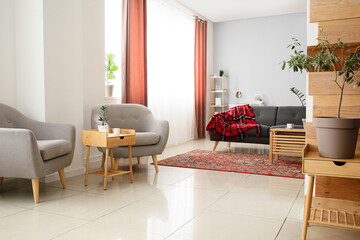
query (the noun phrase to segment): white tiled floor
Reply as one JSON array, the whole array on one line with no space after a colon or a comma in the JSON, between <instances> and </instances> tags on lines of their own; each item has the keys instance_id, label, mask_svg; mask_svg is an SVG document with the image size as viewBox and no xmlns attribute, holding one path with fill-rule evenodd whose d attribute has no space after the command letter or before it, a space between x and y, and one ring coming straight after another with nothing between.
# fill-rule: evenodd
<instances>
[{"instance_id":1,"label":"white tiled floor","mask_svg":"<svg viewBox=\"0 0 360 240\"><path fill-rule=\"evenodd\" d=\"M160 172L156 174L149 158L143 158L140 165L134 164L134 183L130 184L128 175L120 176L109 182L107 191L103 191L102 177L89 175L89 187L84 187L84 175L67 179L67 189L63 190L59 182L40 184L40 204L33 204L31 185L30 180L14 179L6 181L0 186L0 239L132 239L136 240L153 239L182 240L180 239L211 240L225 239L294 240L301 239L303 202L303 180L295 179L191 169L166 167L159 166ZM360 231L355 231L311 225L308 231L308 239L320 239L345 240L360 239ZM158 160L194 149L212 149L213 143L208 140L190 142L174 147L168 147ZM248 144L236 144L236 151L248 151ZM267 153L269 147L260 145L255 150L260 153ZM220 143L217 150L227 150L225 143ZM125 159L122 166L127 167Z\"/></svg>"}]
</instances>

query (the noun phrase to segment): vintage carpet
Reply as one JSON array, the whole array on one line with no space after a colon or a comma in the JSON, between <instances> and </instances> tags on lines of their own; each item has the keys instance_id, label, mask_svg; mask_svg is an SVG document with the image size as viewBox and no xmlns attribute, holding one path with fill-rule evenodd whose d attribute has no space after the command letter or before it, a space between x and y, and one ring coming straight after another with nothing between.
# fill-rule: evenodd
<instances>
[{"instance_id":1,"label":"vintage carpet","mask_svg":"<svg viewBox=\"0 0 360 240\"><path fill-rule=\"evenodd\" d=\"M301 172L301 166L302 162L300 157L286 156L280 155L278 160L273 159L273 164L269 164L269 156L261 154L249 154L202 150L195 150L181 154L159 161L158 165L166 166L190 168L203 169L219 171L223 171L244 173L266 175L295 178L305 178Z\"/></svg>"}]
</instances>

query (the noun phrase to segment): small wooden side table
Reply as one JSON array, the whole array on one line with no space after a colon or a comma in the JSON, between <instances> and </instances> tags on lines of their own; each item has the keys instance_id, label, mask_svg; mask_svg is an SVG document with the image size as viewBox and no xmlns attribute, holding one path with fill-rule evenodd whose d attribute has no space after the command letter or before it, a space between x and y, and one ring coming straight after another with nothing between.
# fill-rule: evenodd
<instances>
[{"instance_id":1,"label":"small wooden side table","mask_svg":"<svg viewBox=\"0 0 360 240\"><path fill-rule=\"evenodd\" d=\"M309 179L304 209L303 231L302 234L302 239L306 240L308 223L314 223L323 225L340 227L360 230L360 214L357 212L348 212L337 209L328 209L312 207L314 180L316 176L326 176L350 178L355 178L360 179L360 155L358 152L353 159L335 159L320 157L318 151L317 146L307 144L303 151L303 159L302 172L309 175Z\"/></svg>"},{"instance_id":2,"label":"small wooden side table","mask_svg":"<svg viewBox=\"0 0 360 240\"><path fill-rule=\"evenodd\" d=\"M297 155L301 156L305 145L305 130L303 129L276 128L275 128L270 130L270 138L269 157L269 161L271 165L273 162L273 154L275 154L275 160L278 160L278 155L281 154Z\"/></svg>"},{"instance_id":3,"label":"small wooden side table","mask_svg":"<svg viewBox=\"0 0 360 240\"><path fill-rule=\"evenodd\" d=\"M136 144L135 130L125 129L120 129L120 135L116 135L112 134L112 129L109 129L109 134L105 132L100 132L97 130L82 130L82 144L87 146L86 169L85 182L85 186L89 185L88 184L88 174L92 174L99 175L104 177L104 191L107 187L107 177L113 177L124 174L130 174L130 178L131 184L133 181L132 165L131 152L131 145ZM112 148L119 146L128 146L129 156L129 171L119 170L114 168L108 169L108 161L109 155L111 158L111 163L113 163L113 153ZM105 160L104 169L91 172L88 172L89 168L89 163L90 147L101 147L106 148ZM117 164L114 165L117 167Z\"/></svg>"}]
</instances>

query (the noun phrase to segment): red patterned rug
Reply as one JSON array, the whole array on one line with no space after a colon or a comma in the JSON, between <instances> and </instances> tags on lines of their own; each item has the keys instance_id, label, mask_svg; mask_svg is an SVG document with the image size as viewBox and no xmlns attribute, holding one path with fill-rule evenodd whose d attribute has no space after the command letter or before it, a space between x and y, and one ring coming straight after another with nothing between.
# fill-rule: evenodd
<instances>
[{"instance_id":1,"label":"red patterned rug","mask_svg":"<svg viewBox=\"0 0 360 240\"><path fill-rule=\"evenodd\" d=\"M276 176L282 177L299 178L303 179L304 177L301 171L302 162L301 157L285 156L280 155L278 160L273 159L273 164L269 164L269 156L261 154L248 154L216 151L200 150L194 150L189 152L181 154L159 161L158 165L166 166L190 168L202 169L220 171L234 172L254 174Z\"/></svg>"}]
</instances>

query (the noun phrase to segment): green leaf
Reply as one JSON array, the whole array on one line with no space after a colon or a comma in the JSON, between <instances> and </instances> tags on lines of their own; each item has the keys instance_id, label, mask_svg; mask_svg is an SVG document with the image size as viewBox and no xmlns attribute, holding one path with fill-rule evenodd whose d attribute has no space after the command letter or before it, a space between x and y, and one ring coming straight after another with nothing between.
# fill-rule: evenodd
<instances>
[{"instance_id":1,"label":"green leaf","mask_svg":"<svg viewBox=\"0 0 360 240\"><path fill-rule=\"evenodd\" d=\"M110 70L111 71L113 72L118 70L118 67L115 65L111 67Z\"/></svg>"}]
</instances>

